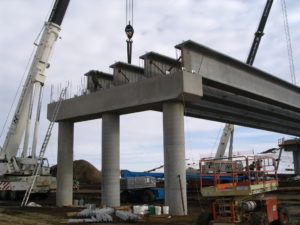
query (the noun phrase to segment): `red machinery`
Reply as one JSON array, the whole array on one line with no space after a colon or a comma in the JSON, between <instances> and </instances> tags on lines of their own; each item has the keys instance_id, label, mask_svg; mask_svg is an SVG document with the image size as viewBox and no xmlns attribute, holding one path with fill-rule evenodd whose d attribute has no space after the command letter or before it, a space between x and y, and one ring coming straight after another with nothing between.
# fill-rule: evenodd
<instances>
[{"instance_id":1,"label":"red machinery","mask_svg":"<svg viewBox=\"0 0 300 225\"><path fill-rule=\"evenodd\" d=\"M241 224L260 225L277 224L279 225L288 224L289 220L287 210L283 208L278 207L277 197L264 197L264 193L277 190L278 184L277 174L275 168L275 162L274 158L266 156L250 156L246 157L238 156L240 157L223 158L219 159L211 158L201 159L200 164L201 194L205 197L211 198L212 202L211 208L212 213L209 215L202 215L198 225L232 225ZM203 180L211 179L213 184L210 186L204 185Z\"/></svg>"}]
</instances>

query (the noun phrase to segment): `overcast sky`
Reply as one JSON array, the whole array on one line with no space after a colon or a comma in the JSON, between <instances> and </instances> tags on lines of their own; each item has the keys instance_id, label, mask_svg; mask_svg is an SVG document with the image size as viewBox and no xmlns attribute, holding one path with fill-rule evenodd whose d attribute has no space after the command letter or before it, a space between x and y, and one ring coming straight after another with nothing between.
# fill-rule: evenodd
<instances>
[{"instance_id":1,"label":"overcast sky","mask_svg":"<svg viewBox=\"0 0 300 225\"><path fill-rule=\"evenodd\" d=\"M134 19L133 24L135 31L133 39L133 64L142 66L143 62L139 60L139 56L149 51L155 51L176 58L175 45L190 39L233 57L243 61L246 59L266 1L262 0L193 0L135 0L134 5ZM51 67L46 71L46 80L41 121L40 141L43 139L49 122L46 119L46 107L50 99L50 86L65 85L67 81L72 81L74 95L83 78L83 74L92 69L111 73L109 66L117 61L126 61L125 10L125 0L71 0L69 7L62 25L61 37L57 42L50 60ZM48 17L53 1L49 0L0 0L0 26L1 30L0 41L0 129L2 129L17 89L33 49L33 43ZM162 114L155 112L145 112L121 116L121 167L133 170L147 170L163 164ZM261 44L255 61L254 66L290 82L290 76L280 1L276 0L273 5ZM185 118L186 148L186 158L197 164L200 156L215 152L224 124L216 122L190 118ZM75 132L74 155L75 159L84 159L101 169L101 120L94 120L75 124ZM290 136L237 126L235 132L234 151L245 152L258 152L277 146L277 139ZM296 75L299 82L300 30L300 1L286 0L293 48ZM55 127L46 155L49 159L51 164L55 164L57 156L57 127ZM1 138L0 143L2 147L7 130L7 125Z\"/></svg>"}]
</instances>

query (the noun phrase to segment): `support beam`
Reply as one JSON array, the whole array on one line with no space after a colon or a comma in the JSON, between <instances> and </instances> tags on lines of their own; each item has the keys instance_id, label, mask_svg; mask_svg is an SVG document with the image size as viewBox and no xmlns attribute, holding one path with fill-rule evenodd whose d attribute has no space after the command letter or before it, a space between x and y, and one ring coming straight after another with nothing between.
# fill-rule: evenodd
<instances>
[{"instance_id":1,"label":"support beam","mask_svg":"<svg viewBox=\"0 0 300 225\"><path fill-rule=\"evenodd\" d=\"M185 160L185 151L184 128L184 107L182 103L172 102L164 102L163 105L163 120L164 142L164 153L165 175L165 205L168 205L170 208L170 214L181 215L186 215L187 213L186 181Z\"/></svg>"},{"instance_id":2,"label":"support beam","mask_svg":"<svg viewBox=\"0 0 300 225\"><path fill-rule=\"evenodd\" d=\"M111 207L120 206L120 130L119 115L110 113L104 113L102 116L102 204Z\"/></svg>"},{"instance_id":3,"label":"support beam","mask_svg":"<svg viewBox=\"0 0 300 225\"><path fill-rule=\"evenodd\" d=\"M160 104L165 101L180 99L184 98L185 101L192 101L198 99L203 95L202 88L202 80L201 76L184 71L183 71L162 77L154 77L146 79L142 79L137 82L130 83L99 91L93 93L62 101L55 121L67 120L71 120L75 122L100 118L103 112L113 111L120 114L125 113L130 113L147 110L153 110L155 105ZM51 119L57 102L48 105L48 119Z\"/></svg>"},{"instance_id":4,"label":"support beam","mask_svg":"<svg viewBox=\"0 0 300 225\"><path fill-rule=\"evenodd\" d=\"M60 207L67 205L71 205L73 198L73 148L74 128L74 124L71 122L59 122L58 139L58 147L57 170L57 182L56 201L56 205Z\"/></svg>"},{"instance_id":5,"label":"support beam","mask_svg":"<svg viewBox=\"0 0 300 225\"><path fill-rule=\"evenodd\" d=\"M209 82L219 89L228 89L237 94L267 102L271 102L275 105L288 107L292 109L300 109L300 101L299 96L300 92L300 88L276 77L223 54L208 48L195 42L189 40L178 45L175 47L181 50L182 63L184 68L188 71L192 71L203 76L203 82Z\"/></svg>"}]
</instances>

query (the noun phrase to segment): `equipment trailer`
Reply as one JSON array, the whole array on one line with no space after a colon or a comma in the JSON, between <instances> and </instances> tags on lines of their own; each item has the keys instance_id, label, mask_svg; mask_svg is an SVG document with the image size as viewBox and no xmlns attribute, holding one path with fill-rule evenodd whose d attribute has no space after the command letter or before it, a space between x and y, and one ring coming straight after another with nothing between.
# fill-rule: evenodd
<instances>
[{"instance_id":1,"label":"equipment trailer","mask_svg":"<svg viewBox=\"0 0 300 225\"><path fill-rule=\"evenodd\" d=\"M136 202L151 203L156 200L163 200L165 195L165 189L157 187L157 179L162 179L165 175L162 173L157 173L137 172L133 172L126 170L122 170L121 173L121 202L129 202L131 201Z\"/></svg>"}]
</instances>

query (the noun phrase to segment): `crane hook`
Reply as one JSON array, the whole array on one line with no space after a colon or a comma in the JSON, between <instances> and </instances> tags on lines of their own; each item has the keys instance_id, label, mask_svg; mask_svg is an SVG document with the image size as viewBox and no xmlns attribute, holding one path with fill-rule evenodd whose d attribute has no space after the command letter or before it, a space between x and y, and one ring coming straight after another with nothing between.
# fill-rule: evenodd
<instances>
[{"instance_id":1,"label":"crane hook","mask_svg":"<svg viewBox=\"0 0 300 225\"><path fill-rule=\"evenodd\" d=\"M131 40L132 36L133 38L134 30L132 26L131 27L130 21L128 25L126 25L125 30L125 32L129 40Z\"/></svg>"}]
</instances>

